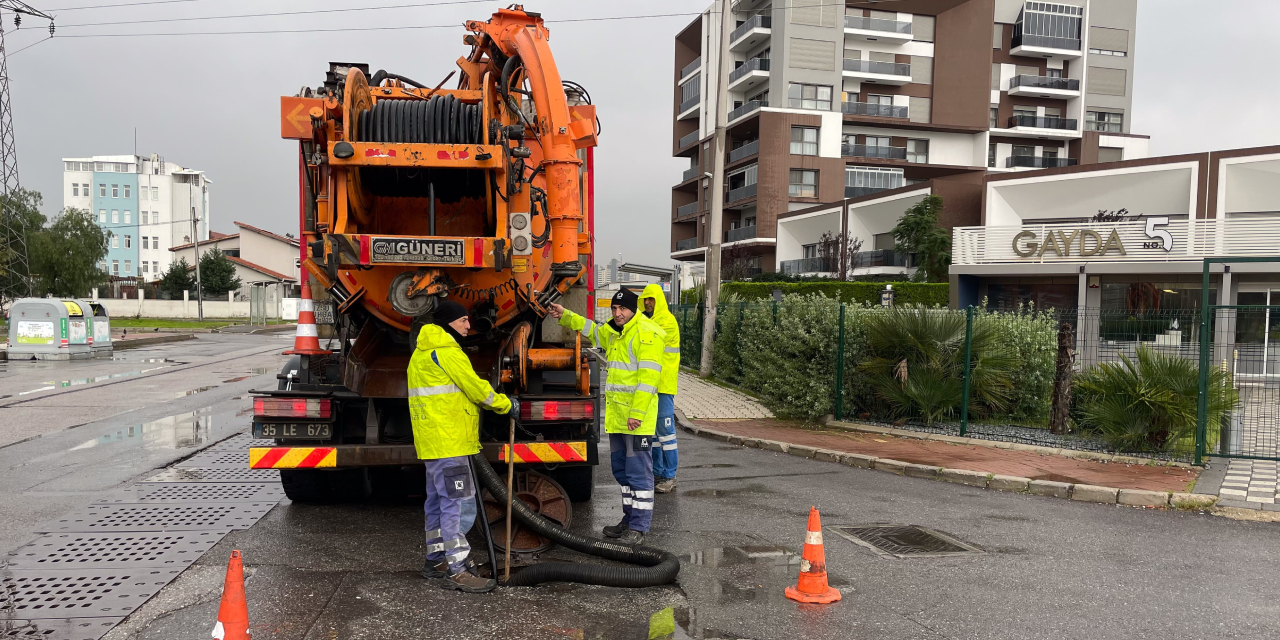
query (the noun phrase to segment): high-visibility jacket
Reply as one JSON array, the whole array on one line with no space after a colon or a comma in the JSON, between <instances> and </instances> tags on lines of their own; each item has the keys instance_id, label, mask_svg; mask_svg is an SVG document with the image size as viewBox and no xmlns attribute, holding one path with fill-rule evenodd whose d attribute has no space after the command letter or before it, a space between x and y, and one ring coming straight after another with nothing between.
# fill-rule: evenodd
<instances>
[{"instance_id":1,"label":"high-visibility jacket","mask_svg":"<svg viewBox=\"0 0 1280 640\"><path fill-rule=\"evenodd\" d=\"M665 331L665 336L661 380L658 387L659 393L673 395L677 393L680 358L680 330L675 316L669 311L665 296L660 285L650 284L645 287L640 297L641 310L646 299L655 299L654 311L650 319Z\"/></svg>"},{"instance_id":2,"label":"high-visibility jacket","mask_svg":"<svg viewBox=\"0 0 1280 640\"><path fill-rule=\"evenodd\" d=\"M438 325L424 325L421 330L407 371L409 404L415 447L418 459L436 459L471 455L480 451L478 432L479 418L477 405L501 414L507 413L512 406L506 395L495 392L490 384L477 376L470 361L454 338Z\"/></svg>"},{"instance_id":3,"label":"high-visibility jacket","mask_svg":"<svg viewBox=\"0 0 1280 640\"><path fill-rule=\"evenodd\" d=\"M605 430L609 433L651 435L655 434L658 405L657 396L661 375L664 335L663 329L639 312L618 333L609 323L599 324L566 310L559 321L560 325L579 332L596 346L605 349L607 362L607 373L603 387L605 395ZM629 419L639 419L642 425L634 430L628 430L627 425Z\"/></svg>"}]
</instances>

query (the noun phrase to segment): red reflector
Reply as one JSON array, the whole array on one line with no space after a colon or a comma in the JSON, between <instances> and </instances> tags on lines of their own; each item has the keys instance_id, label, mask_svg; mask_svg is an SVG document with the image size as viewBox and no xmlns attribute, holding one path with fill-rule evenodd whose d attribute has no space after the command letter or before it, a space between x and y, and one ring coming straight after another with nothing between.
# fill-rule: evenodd
<instances>
[{"instance_id":1,"label":"red reflector","mask_svg":"<svg viewBox=\"0 0 1280 640\"><path fill-rule=\"evenodd\" d=\"M562 400L560 401L526 401L521 404L521 419L534 421L541 420L572 420L589 419L594 417L594 405L592 400Z\"/></svg>"},{"instance_id":2,"label":"red reflector","mask_svg":"<svg viewBox=\"0 0 1280 640\"><path fill-rule=\"evenodd\" d=\"M370 246L371 240L369 236L360 236L360 263L366 265L370 263Z\"/></svg>"},{"instance_id":3,"label":"red reflector","mask_svg":"<svg viewBox=\"0 0 1280 640\"><path fill-rule=\"evenodd\" d=\"M474 248L473 253L473 264L469 266L483 266L484 242L482 238L475 238L473 244Z\"/></svg>"},{"instance_id":4,"label":"red reflector","mask_svg":"<svg viewBox=\"0 0 1280 640\"><path fill-rule=\"evenodd\" d=\"M280 398L264 398L260 397L254 399L254 412L256 416L265 417L314 418L327 418L331 416L332 408L330 399Z\"/></svg>"}]
</instances>

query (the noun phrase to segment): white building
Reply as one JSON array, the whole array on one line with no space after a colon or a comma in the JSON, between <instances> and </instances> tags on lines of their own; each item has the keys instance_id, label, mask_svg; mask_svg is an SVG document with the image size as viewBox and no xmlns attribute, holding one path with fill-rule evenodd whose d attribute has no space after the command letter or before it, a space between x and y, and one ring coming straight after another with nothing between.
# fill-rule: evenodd
<instances>
[{"instance_id":1,"label":"white building","mask_svg":"<svg viewBox=\"0 0 1280 640\"><path fill-rule=\"evenodd\" d=\"M292 297L292 289L299 281L300 244L298 239L273 233L237 220L238 233L232 234L213 233L211 238L198 242L201 255L214 248L220 249L236 266L236 275L241 279L241 287L236 293L236 299L247 301L251 287L259 286L267 287L267 301L269 305L280 297ZM194 267L196 260L194 242L170 247L171 260L175 262L182 259Z\"/></svg>"}]
</instances>

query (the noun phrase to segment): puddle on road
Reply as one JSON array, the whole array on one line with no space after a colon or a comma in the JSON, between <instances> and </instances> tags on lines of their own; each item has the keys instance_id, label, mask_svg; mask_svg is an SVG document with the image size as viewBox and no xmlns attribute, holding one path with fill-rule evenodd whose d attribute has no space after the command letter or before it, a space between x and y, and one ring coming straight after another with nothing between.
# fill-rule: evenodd
<instances>
[{"instance_id":1,"label":"puddle on road","mask_svg":"<svg viewBox=\"0 0 1280 640\"><path fill-rule=\"evenodd\" d=\"M253 368L248 372L255 375L261 375L274 372L276 370L269 368Z\"/></svg>"},{"instance_id":2,"label":"puddle on road","mask_svg":"<svg viewBox=\"0 0 1280 640\"><path fill-rule=\"evenodd\" d=\"M136 359L128 357L117 356L112 358L113 361L134 362L147 364L156 363L165 363L186 364L184 363L179 363L175 360L167 358L144 358Z\"/></svg>"},{"instance_id":3,"label":"puddle on road","mask_svg":"<svg viewBox=\"0 0 1280 640\"><path fill-rule=\"evenodd\" d=\"M211 389L217 388L218 385L211 385L209 386L205 386L179 393L174 395L177 398L181 398L193 395L207 391Z\"/></svg>"},{"instance_id":4,"label":"puddle on road","mask_svg":"<svg viewBox=\"0 0 1280 640\"><path fill-rule=\"evenodd\" d=\"M45 381L42 387L17 393L19 396L51 390L71 387L117 379L133 377L173 366L166 364L161 366L146 369L110 374L106 374L98 376L57 381Z\"/></svg>"},{"instance_id":5,"label":"puddle on road","mask_svg":"<svg viewBox=\"0 0 1280 640\"><path fill-rule=\"evenodd\" d=\"M683 468L731 468L736 467L739 465L727 463L707 463L709 464L691 465L687 465Z\"/></svg>"},{"instance_id":6,"label":"puddle on road","mask_svg":"<svg viewBox=\"0 0 1280 640\"><path fill-rule=\"evenodd\" d=\"M734 496L758 494L770 494L775 492L762 484L754 483L744 487L729 489L697 489L680 491L679 495L688 497L709 498L730 497Z\"/></svg>"},{"instance_id":7,"label":"puddle on road","mask_svg":"<svg viewBox=\"0 0 1280 640\"><path fill-rule=\"evenodd\" d=\"M1072 484L1085 484L1085 482L1076 478L1064 475L1051 473L1042 474L1034 476L1030 479L1035 480L1062 482Z\"/></svg>"},{"instance_id":8,"label":"puddle on road","mask_svg":"<svg viewBox=\"0 0 1280 640\"><path fill-rule=\"evenodd\" d=\"M213 407L204 407L194 411L186 412L144 423L129 426L84 442L71 448L72 451L81 450L102 446L122 443L142 446L151 449L182 449L200 446L209 442L213 428L221 421L211 414Z\"/></svg>"}]
</instances>

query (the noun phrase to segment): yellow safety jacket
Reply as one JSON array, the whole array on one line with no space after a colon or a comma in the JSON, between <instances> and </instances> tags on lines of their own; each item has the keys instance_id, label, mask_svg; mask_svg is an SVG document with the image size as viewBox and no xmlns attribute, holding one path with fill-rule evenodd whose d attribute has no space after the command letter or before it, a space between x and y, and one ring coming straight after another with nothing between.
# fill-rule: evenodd
<instances>
[{"instance_id":1,"label":"yellow safety jacket","mask_svg":"<svg viewBox=\"0 0 1280 640\"><path fill-rule=\"evenodd\" d=\"M658 386L661 378L664 334L663 329L639 312L618 333L608 323L598 324L566 310L559 321L560 325L579 332L596 346L606 349L607 373L603 387L606 401L605 418L605 430L609 433L640 435L654 435L656 428ZM628 419L640 419L642 425L633 431L627 428Z\"/></svg>"},{"instance_id":2,"label":"yellow safety jacket","mask_svg":"<svg viewBox=\"0 0 1280 640\"><path fill-rule=\"evenodd\" d=\"M409 403L416 453L419 459L436 459L471 455L480 451L478 432L479 422L478 405L504 415L512 405L506 395L495 393L490 384L477 376L470 361L454 338L438 325L424 325L421 330L407 370Z\"/></svg>"},{"instance_id":3,"label":"yellow safety jacket","mask_svg":"<svg viewBox=\"0 0 1280 640\"><path fill-rule=\"evenodd\" d=\"M639 298L642 311L645 299L655 299L654 311L650 319L665 332L664 352L663 354L661 380L658 386L659 393L673 395L677 393L680 362L680 331L676 318L669 310L664 293L659 284L648 284Z\"/></svg>"}]
</instances>

